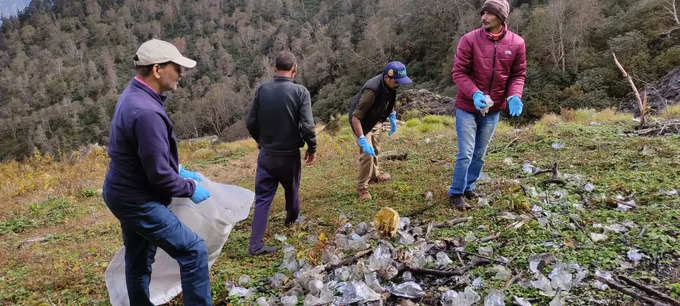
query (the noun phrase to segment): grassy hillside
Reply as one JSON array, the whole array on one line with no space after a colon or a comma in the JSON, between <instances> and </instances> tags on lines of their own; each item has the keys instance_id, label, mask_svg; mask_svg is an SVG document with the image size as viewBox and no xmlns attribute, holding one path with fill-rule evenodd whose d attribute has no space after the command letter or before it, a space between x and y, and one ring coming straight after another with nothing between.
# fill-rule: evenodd
<instances>
[{"instance_id":1,"label":"grassy hillside","mask_svg":"<svg viewBox=\"0 0 680 306\"><path fill-rule=\"evenodd\" d=\"M297 255L318 263L324 245L343 221L338 217L344 215L353 223L371 220L382 206L392 207L402 215L423 211L411 218L424 222L445 220L466 215L472 216L472 221L454 227L435 230L433 238L500 235L496 240L467 243L466 251L475 252L481 246L492 246L495 254L515 259L508 266L514 273L527 272L529 255L551 252L560 260L574 262L589 269L588 281L596 269L622 271L668 293L680 294L680 196L669 191L680 190L680 135L641 137L625 135L637 124L630 115L606 111L577 110L545 116L533 125L517 128L505 121L501 123L490 145L484 171L489 175L477 187L489 200L468 212L457 212L449 207L446 194L455 158L456 137L451 117L432 116L411 119L393 136L384 135L383 151L408 152L408 160L383 161L383 168L394 176L391 182L371 186L373 201L359 202L355 193L357 148L344 119L340 119L340 129L331 133L320 131L318 161L314 166L302 168L302 212L308 220L293 228L284 228L283 191L279 190L272 209L266 241L275 244L274 233L285 235L288 242L301 251ZM122 244L119 224L101 200L100 191L108 160L104 148L91 147L56 160L48 156L36 155L22 162L3 162L0 167L0 304L108 304L103 272L113 254ZM257 150L254 141L248 140L232 143L210 144L206 142L180 143L180 160L187 168L200 171L215 181L253 188ZM247 273L255 280L278 272L283 253L254 258L247 255L250 222L249 218L236 226L211 272L213 295L217 305L230 302L224 283ZM589 305L595 300L609 301L613 304L633 303L632 299L613 290L601 291L587 287L569 292L574 301ZM551 174L530 175L522 170L526 161L544 170L557 161L565 185L543 183ZM482 266L469 271L471 278L482 276L487 284L478 291L483 297L491 288L504 288L504 282L493 280L492 266ZM535 304L547 304L551 298L540 296L537 289L526 289L515 283L507 289L506 296L515 295L532 298ZM521 223L503 218L508 213L525 216L534 205L543 209L549 217L544 220L528 219ZM587 234L603 232L599 227L626 223L630 230L623 233L608 232L606 240L593 242ZM626 266L626 252L634 247L647 256L637 266ZM634 200L636 208L623 212L616 209L616 196ZM680 107L667 110L666 118L680 118ZM424 199L427 191L433 192L433 206ZM310 235L323 238L312 245ZM595 188L586 192L584 186L589 183ZM179 297L172 304L181 304Z\"/></svg>"}]
</instances>

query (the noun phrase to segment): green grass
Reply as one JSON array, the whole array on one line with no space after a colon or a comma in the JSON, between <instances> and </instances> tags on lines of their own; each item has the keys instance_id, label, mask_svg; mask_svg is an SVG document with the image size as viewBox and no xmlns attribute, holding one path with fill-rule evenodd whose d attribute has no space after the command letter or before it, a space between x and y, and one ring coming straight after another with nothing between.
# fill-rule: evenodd
<instances>
[{"instance_id":1,"label":"green grass","mask_svg":"<svg viewBox=\"0 0 680 306\"><path fill-rule=\"evenodd\" d=\"M344 117L338 118L339 126L331 134L318 134L319 145L316 164L302 169L302 212L309 222L291 229L283 226L285 216L283 190L279 189L272 206L265 243L276 244L273 234L282 234L299 251L298 257L319 264L324 243L311 244L306 237L324 235L330 242L344 215L353 223L370 222L381 207L390 206L403 215L427 208L411 219L421 222L436 222L469 215L473 220L453 227L436 229L429 238L464 237L470 233L479 238L500 233L499 239L483 243L472 241L466 245L466 251L473 252L484 246L492 246L495 255L514 259L507 267L516 273L524 270L524 277L528 279L528 260L531 255L550 252L561 261L578 263L593 273L595 269L609 269L629 274L671 294L679 295L680 275L666 272L677 268L680 252L680 196L663 195L663 191L680 188L680 136L646 137L624 135L635 126L630 116L612 111L565 110L561 116L549 115L532 125L520 127L504 120L500 123L488 150L484 170L491 178L478 182L477 189L488 197L489 205L460 213L449 207L446 191L450 183L456 150L455 120L449 116L412 117L392 136L382 133L382 151L408 152L408 159L401 161L381 161L381 169L392 174L392 181L368 187L374 199L363 203L356 197L357 162L358 148ZM119 223L103 204L96 188L101 182L78 183L70 196L47 196L37 200L28 197L24 205L0 211L0 248L13 251L0 256L0 304L106 304L108 300L103 277L106 264L121 244ZM235 226L211 272L212 293L216 304L248 304L260 296L279 292L260 293L247 301L229 297L224 282L236 281L241 274L247 274L256 282L279 272L282 253L253 258L247 254L251 218ZM234 162L253 160L258 151L252 140L230 144L182 143L180 155L183 164L210 177L216 169L234 170ZM526 205L537 205L552 215L546 228L533 218L518 229L508 227L516 221L499 218L505 210L523 214ZM594 244L581 229L570 224L570 215L576 218L586 231L599 231L594 225L633 222L638 226L625 233L607 233L608 239ZM615 291L599 291L587 287L569 291L575 304L587 304L588 297L625 303L631 299ZM549 174L529 175L521 170L525 160L545 170L556 161L567 185L542 184ZM482 276L486 285L479 293L483 297L492 288L504 288L504 282L493 280L492 266L482 266L469 271L471 278ZM627 252L633 246L649 257L631 270L619 270ZM514 283L505 293L534 299L534 304L548 304L550 299ZM634 198L638 207L628 212L620 212L611 205L617 195ZM254 189L253 168L228 183ZM16 249L25 239L47 234L47 239ZM558 151L551 148L553 142L564 142L565 148ZM434 194L432 203L426 203L425 194L428 190ZM525 195L522 188L536 190L538 196ZM553 194L558 191L567 192L566 196L557 200ZM588 182L596 189L589 193L582 188ZM182 305L179 297L170 305Z\"/></svg>"}]
</instances>

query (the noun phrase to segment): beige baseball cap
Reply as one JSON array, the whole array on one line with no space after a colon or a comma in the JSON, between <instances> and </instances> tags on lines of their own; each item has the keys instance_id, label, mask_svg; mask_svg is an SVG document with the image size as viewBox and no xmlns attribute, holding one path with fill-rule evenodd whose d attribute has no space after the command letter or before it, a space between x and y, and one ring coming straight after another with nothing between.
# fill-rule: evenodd
<instances>
[{"instance_id":1,"label":"beige baseball cap","mask_svg":"<svg viewBox=\"0 0 680 306\"><path fill-rule=\"evenodd\" d=\"M168 42L156 39L152 39L143 43L138 49L136 53L136 59L134 62L135 65L142 66L169 62L173 62L184 67L189 68L195 67L196 61L183 56L175 46Z\"/></svg>"}]
</instances>

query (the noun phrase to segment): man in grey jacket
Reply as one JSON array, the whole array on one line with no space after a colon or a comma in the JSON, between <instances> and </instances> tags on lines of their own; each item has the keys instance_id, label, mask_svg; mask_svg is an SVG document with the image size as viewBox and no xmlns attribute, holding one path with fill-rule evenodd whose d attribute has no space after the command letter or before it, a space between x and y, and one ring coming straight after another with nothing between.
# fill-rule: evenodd
<instances>
[{"instance_id":1,"label":"man in grey jacket","mask_svg":"<svg viewBox=\"0 0 680 306\"><path fill-rule=\"evenodd\" d=\"M265 246L263 240L268 218L269 210L279 183L284 187L287 215L285 221L286 226L293 224L298 218L300 207L298 193L301 175L301 160L299 148L307 144L305 159L307 165L311 165L315 159L316 145L315 126L312 113L310 95L304 86L293 83L297 68L295 56L291 52L283 51L276 56L275 75L273 80L258 87L246 122L249 133L257 141L260 152L258 157L255 181L255 210L253 218L249 249L250 255L260 255L274 252L278 248Z\"/></svg>"}]
</instances>

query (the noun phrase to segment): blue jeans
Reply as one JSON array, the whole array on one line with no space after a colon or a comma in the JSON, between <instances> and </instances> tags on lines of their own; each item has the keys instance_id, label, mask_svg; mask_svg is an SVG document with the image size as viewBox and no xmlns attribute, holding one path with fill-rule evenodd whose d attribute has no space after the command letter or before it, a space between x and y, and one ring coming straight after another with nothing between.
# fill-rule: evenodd
<instances>
[{"instance_id":1,"label":"blue jeans","mask_svg":"<svg viewBox=\"0 0 680 306\"><path fill-rule=\"evenodd\" d=\"M490 113L484 116L467 112L457 108L455 113L456 121L457 143L458 151L452 177L452 183L447 194L450 196L463 194L466 190L474 190L475 183L481 172L488 143L491 139L498 123L500 112Z\"/></svg>"},{"instance_id":2,"label":"blue jeans","mask_svg":"<svg viewBox=\"0 0 680 306\"><path fill-rule=\"evenodd\" d=\"M180 271L184 305L212 305L208 263L208 253L205 241L185 225L164 205L158 202L132 203L112 199L104 192L103 197L108 207L119 220L121 224L124 245L126 249L125 256L125 268L126 282L130 305L153 305L150 301L149 286L154 259L157 247L161 248L177 261L180 267Z\"/></svg>"}]
</instances>

